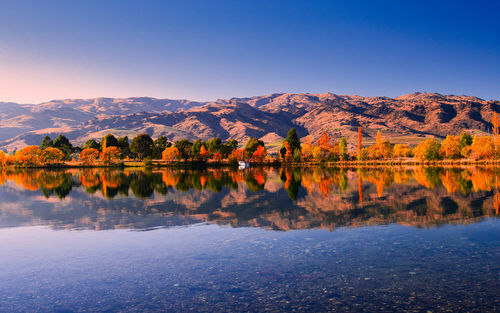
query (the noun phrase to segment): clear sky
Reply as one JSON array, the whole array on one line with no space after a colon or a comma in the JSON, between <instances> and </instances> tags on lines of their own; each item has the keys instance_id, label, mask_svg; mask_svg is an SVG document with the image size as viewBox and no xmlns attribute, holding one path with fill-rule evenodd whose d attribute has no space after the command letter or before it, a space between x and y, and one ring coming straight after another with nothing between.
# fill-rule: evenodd
<instances>
[{"instance_id":1,"label":"clear sky","mask_svg":"<svg viewBox=\"0 0 500 313\"><path fill-rule=\"evenodd\" d=\"M338 1L248 0L220 1L215 0L197 1L129 1L125 0L47 1L0 0L0 100L33 103L63 98L151 96L161 98L182 98L201 100L259 95L277 92L300 92L395 96L416 91L474 95L486 99L500 99L500 1L424 1Z\"/></svg>"}]
</instances>

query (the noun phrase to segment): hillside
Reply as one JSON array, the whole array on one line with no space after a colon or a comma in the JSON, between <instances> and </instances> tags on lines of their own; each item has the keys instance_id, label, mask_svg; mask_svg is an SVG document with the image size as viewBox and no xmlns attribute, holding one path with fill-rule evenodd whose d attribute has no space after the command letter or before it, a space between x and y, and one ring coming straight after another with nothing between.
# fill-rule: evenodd
<instances>
[{"instance_id":1,"label":"hillside","mask_svg":"<svg viewBox=\"0 0 500 313\"><path fill-rule=\"evenodd\" d=\"M494 111L500 111L500 101L488 101L469 96L442 95L435 93L415 93L394 98L326 94L301 94L279 93L270 95L205 102L147 98L135 98L117 99L109 98L57 100L35 105L24 105L13 103L0 103L0 145L8 150L32 144L38 144L45 135L55 136L60 133L79 144L90 138L99 138L110 132L120 136L146 132L154 137L165 135L171 140L219 137L225 140L233 138L243 142L250 136L262 138L269 144L279 142L291 127L295 127L300 135L317 139L324 130L335 138L345 136L351 144L355 143L357 127L363 127L365 142L370 143L378 130L393 142L416 143L427 137L441 138L447 134L459 134L463 129L474 133L488 132L492 129L490 121Z\"/></svg>"}]
</instances>

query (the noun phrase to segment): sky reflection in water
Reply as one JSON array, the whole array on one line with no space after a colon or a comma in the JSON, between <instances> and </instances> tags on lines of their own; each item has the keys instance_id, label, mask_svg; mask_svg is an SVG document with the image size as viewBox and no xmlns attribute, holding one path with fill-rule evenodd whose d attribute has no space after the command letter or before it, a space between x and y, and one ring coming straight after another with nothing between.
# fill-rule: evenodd
<instances>
[{"instance_id":1,"label":"sky reflection in water","mask_svg":"<svg viewBox=\"0 0 500 313\"><path fill-rule=\"evenodd\" d=\"M326 311L330 310L373 311L415 310L430 311L453 310L492 311L499 308L496 292L500 286L500 224L497 218L499 203L498 169L431 169L363 171L312 169L279 170L254 168L244 171L224 169L198 171L155 170L151 171L70 170L66 171L0 171L0 240L3 252L0 260L0 312L55 311L61 312L82 311L256 311L269 310Z\"/></svg>"}]
</instances>

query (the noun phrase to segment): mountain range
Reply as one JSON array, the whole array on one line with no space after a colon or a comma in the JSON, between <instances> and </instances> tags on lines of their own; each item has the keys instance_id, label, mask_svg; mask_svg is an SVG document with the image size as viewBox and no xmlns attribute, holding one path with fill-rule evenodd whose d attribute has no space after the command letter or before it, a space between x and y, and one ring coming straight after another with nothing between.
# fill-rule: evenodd
<instances>
[{"instance_id":1,"label":"mountain range","mask_svg":"<svg viewBox=\"0 0 500 313\"><path fill-rule=\"evenodd\" d=\"M255 97L223 99L207 102L183 100L157 99L148 97L76 99L55 100L38 104L20 104L0 101L0 147L8 151L28 145L38 145L46 134L54 138L62 133L76 144L81 144L91 138L99 139L108 133L132 137L140 133L147 133L153 137L166 136L173 141L186 138L191 140L218 137L224 140L233 139L244 142L250 137L261 138L272 149L277 149L290 128L294 127L300 137L308 136L314 141L325 131L334 139L346 137L352 150L356 144L357 128L362 126L364 143L371 143L379 129L383 136L393 142L415 144L428 137L442 138L448 134L458 134L463 131L474 133L490 133L492 126L490 122L494 112L500 111L500 101L482 99L470 96L443 95L436 93L416 93L394 97L364 97L355 95L278 93Z\"/></svg>"}]
</instances>

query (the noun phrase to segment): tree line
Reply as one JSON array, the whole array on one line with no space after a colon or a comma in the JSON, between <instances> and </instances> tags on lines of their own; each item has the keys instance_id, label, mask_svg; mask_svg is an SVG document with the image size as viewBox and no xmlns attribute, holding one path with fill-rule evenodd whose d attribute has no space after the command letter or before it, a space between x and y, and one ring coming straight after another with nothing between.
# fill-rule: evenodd
<instances>
[{"instance_id":1,"label":"tree line","mask_svg":"<svg viewBox=\"0 0 500 313\"><path fill-rule=\"evenodd\" d=\"M28 146L10 155L0 150L0 166L13 165L26 166L52 165L72 161L84 165L102 164L107 165L114 164L124 161L137 160L192 161L231 162L244 161L261 163L267 161L275 161L287 163L310 162L330 162L347 161L386 160L412 157L421 161L432 161L446 159L459 159L464 158L476 160L493 159L500 159L500 141L498 116L495 112L492 119L493 135L481 136L473 136L463 131L459 136L449 135L441 142L435 139L426 139L414 147L404 144L393 144L388 140L384 140L379 130L377 134L375 144L363 147L362 128L358 127L357 151L349 153L347 139L341 138L336 142L325 131L315 143L307 137L300 139L295 129L290 129L276 157L269 157L265 143L258 138L250 137L246 144L240 147L239 142L233 139L224 142L219 138L214 138L204 141L200 139L193 141L184 139L173 142L163 135L154 140L147 134L139 134L130 141L127 136L117 138L112 134L107 134L99 141L92 139L87 140L83 146L75 146L62 134L53 140L47 135L39 146Z\"/></svg>"}]
</instances>

